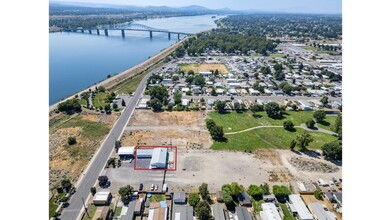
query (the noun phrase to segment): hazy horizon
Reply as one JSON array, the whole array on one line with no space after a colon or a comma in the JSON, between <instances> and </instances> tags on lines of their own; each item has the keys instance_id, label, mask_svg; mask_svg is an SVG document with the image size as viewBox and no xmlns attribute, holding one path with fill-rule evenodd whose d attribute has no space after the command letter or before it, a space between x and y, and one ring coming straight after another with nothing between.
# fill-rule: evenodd
<instances>
[{"instance_id":1,"label":"hazy horizon","mask_svg":"<svg viewBox=\"0 0 391 220\"><path fill-rule=\"evenodd\" d=\"M183 0L179 1L171 0L145 0L141 1L127 0L54 0L49 2L70 3L80 3L103 4L129 5L140 6L159 6L180 7L192 5L197 5L213 9L228 8L232 10L254 10L268 12L302 13L314 13L337 14L342 14L342 0L243 0L239 1L235 0Z\"/></svg>"}]
</instances>

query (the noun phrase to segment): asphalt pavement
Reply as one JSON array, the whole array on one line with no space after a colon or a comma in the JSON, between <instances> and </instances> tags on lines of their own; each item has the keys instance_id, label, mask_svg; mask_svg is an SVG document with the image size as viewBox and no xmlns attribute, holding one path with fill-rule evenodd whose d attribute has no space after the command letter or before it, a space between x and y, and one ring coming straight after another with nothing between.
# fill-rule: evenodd
<instances>
[{"instance_id":1,"label":"asphalt pavement","mask_svg":"<svg viewBox=\"0 0 391 220\"><path fill-rule=\"evenodd\" d=\"M134 93L133 97L127 107L123 111L121 115L115 124L91 162L79 181L76 189L76 193L72 196L69 202L69 206L63 209L62 213L59 218L63 220L74 220L78 219L81 212L83 208L83 204L82 199L87 202L87 199L90 194L90 189L95 183L97 179L104 167L114 147L116 140L119 140L136 106L139 99L142 95L146 85L146 81L151 73L148 73L143 79L139 85Z\"/></svg>"}]
</instances>

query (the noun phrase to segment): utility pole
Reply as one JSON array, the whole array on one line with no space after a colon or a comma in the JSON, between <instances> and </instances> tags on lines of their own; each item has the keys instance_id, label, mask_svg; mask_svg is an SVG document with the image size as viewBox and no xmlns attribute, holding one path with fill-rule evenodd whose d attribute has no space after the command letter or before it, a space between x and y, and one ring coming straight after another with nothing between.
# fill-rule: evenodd
<instances>
[{"instance_id":1,"label":"utility pole","mask_svg":"<svg viewBox=\"0 0 391 220\"><path fill-rule=\"evenodd\" d=\"M87 217L90 218L87 207L86 208L85 203L83 197L81 197L83 204L83 205L85 209L86 214L87 212Z\"/></svg>"}]
</instances>

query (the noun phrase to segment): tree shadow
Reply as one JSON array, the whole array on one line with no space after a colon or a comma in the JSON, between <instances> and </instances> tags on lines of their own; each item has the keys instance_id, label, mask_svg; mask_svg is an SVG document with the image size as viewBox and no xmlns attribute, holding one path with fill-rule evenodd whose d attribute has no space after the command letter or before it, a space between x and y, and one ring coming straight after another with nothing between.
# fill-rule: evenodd
<instances>
[{"instance_id":1,"label":"tree shadow","mask_svg":"<svg viewBox=\"0 0 391 220\"><path fill-rule=\"evenodd\" d=\"M329 126L332 124L328 122L323 120L324 121L316 122L318 123L325 126Z\"/></svg>"},{"instance_id":2,"label":"tree shadow","mask_svg":"<svg viewBox=\"0 0 391 220\"><path fill-rule=\"evenodd\" d=\"M225 137L220 138L222 139L216 140L219 142L228 142L228 139Z\"/></svg>"},{"instance_id":3,"label":"tree shadow","mask_svg":"<svg viewBox=\"0 0 391 220\"><path fill-rule=\"evenodd\" d=\"M251 115L255 118L262 118L264 116L260 115L259 115L255 113Z\"/></svg>"},{"instance_id":4,"label":"tree shadow","mask_svg":"<svg viewBox=\"0 0 391 220\"><path fill-rule=\"evenodd\" d=\"M306 150L301 151L302 153L308 156L313 158L320 159L320 154L313 150L310 150L306 149Z\"/></svg>"},{"instance_id":5,"label":"tree shadow","mask_svg":"<svg viewBox=\"0 0 391 220\"><path fill-rule=\"evenodd\" d=\"M302 155L302 152L294 149L290 150L294 153L298 155Z\"/></svg>"},{"instance_id":6,"label":"tree shadow","mask_svg":"<svg viewBox=\"0 0 391 220\"><path fill-rule=\"evenodd\" d=\"M293 127L293 128L284 129L290 132L296 132L297 130L297 129Z\"/></svg>"},{"instance_id":7,"label":"tree shadow","mask_svg":"<svg viewBox=\"0 0 391 220\"><path fill-rule=\"evenodd\" d=\"M343 167L342 166L342 160L336 160L329 158L325 157L324 159L329 162L333 163L335 165Z\"/></svg>"}]
</instances>

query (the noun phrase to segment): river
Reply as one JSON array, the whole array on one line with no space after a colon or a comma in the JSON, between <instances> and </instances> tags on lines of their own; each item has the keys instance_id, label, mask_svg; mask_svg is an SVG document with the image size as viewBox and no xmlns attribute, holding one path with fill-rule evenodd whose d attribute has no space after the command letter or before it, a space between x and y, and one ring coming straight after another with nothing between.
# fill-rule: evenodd
<instances>
[{"instance_id":1,"label":"river","mask_svg":"<svg viewBox=\"0 0 391 220\"><path fill-rule=\"evenodd\" d=\"M173 44L178 40L177 35L172 35L169 41L167 33L154 33L151 39L148 32L126 31L126 37L122 39L120 31L109 31L109 37L104 36L103 30L98 36L94 30L93 34L83 33L58 32L49 34L49 105L53 104L94 84L107 78L108 75L114 75L127 69L147 59L167 47ZM134 21L134 23L146 25L155 28L187 33L196 33L202 31L211 29L216 27L214 20L221 18L221 16L211 17L213 15L203 15L201 16L191 16L164 18Z\"/></svg>"}]
</instances>

